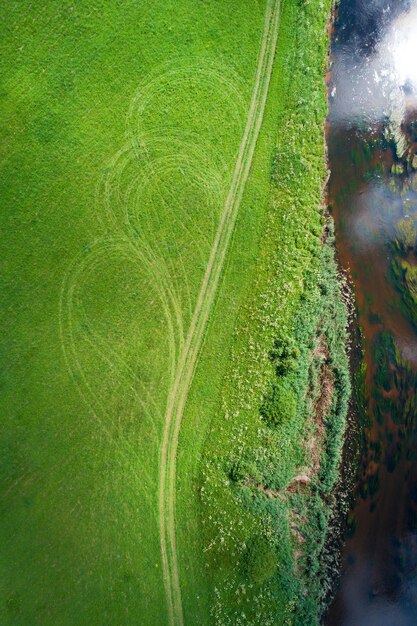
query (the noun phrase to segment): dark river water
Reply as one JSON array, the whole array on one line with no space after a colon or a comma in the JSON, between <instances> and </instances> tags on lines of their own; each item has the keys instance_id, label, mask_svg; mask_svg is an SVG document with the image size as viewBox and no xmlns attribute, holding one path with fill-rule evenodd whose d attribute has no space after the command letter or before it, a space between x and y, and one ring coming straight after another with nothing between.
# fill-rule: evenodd
<instances>
[{"instance_id":1,"label":"dark river water","mask_svg":"<svg viewBox=\"0 0 417 626\"><path fill-rule=\"evenodd\" d=\"M325 622L329 626L417 626L417 155L417 0L341 0L333 34L331 74L329 80L330 113L327 133L331 176L329 184L329 205L335 221L337 246L340 263L350 274L353 282L364 349L363 368L358 370L355 383L357 393L364 393L358 404L358 418L364 427L355 501L349 517L342 557L341 578Z\"/></svg>"}]
</instances>

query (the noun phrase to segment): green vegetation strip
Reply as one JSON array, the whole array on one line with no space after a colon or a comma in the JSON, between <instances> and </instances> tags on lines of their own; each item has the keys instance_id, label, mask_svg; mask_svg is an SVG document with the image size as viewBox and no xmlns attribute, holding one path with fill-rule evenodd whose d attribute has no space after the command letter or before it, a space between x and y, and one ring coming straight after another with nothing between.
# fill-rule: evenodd
<instances>
[{"instance_id":1,"label":"green vegetation strip","mask_svg":"<svg viewBox=\"0 0 417 626\"><path fill-rule=\"evenodd\" d=\"M258 192L257 202L265 208L260 231L258 251L254 259L245 256L244 224L238 224L222 290L224 294L240 288L242 268L252 277L236 322L232 342L221 332L231 308L221 293L206 341L201 368L197 370L184 422L179 462L179 505L184 512L180 540L180 554L204 552L206 579L212 582L212 594L207 601L215 624L316 624L326 587L327 568L322 551L331 507L330 490L337 476L349 390L347 359L344 351L346 314L341 298L331 239L323 246L323 185L326 174L323 129L327 106L324 79L328 49L327 23L330 5L319 7L317 3L283 3L277 55L266 114L257 152L253 181L248 190ZM186 615L197 615L201 604L201 582L192 558L182 557L183 584L191 588L187 598ZM191 445L201 447L202 463L200 469L186 455ZM224 378L218 372L226 348L232 351ZM201 539L193 541L194 521L200 509ZM278 143L271 160L270 139L278 127ZM213 401L216 382L221 394L220 402ZM261 176L262 166L269 172L273 175L266 180ZM197 484L200 497L189 497ZM248 214L244 199L241 215ZM253 208L250 197L246 206ZM195 476L192 483L185 476Z\"/></svg>"}]
</instances>

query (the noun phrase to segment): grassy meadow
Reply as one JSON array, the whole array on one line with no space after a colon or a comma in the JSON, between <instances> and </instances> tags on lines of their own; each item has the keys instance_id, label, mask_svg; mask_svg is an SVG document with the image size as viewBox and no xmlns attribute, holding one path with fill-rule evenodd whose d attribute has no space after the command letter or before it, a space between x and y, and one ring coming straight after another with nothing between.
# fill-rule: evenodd
<instances>
[{"instance_id":1,"label":"grassy meadow","mask_svg":"<svg viewBox=\"0 0 417 626\"><path fill-rule=\"evenodd\" d=\"M2 626L126 625L157 626L169 623L162 570L158 515L159 464L166 406L229 189L248 114L255 79L267 4L265 0L206 0L41 2L3 3L0 22L2 40L0 106L2 125L0 195L2 203L1 295L2 337L0 456L0 618ZM333 484L340 445L347 391L343 345L345 320L330 243L323 246L322 188L325 175L323 125L326 109L324 77L328 46L327 23L331 2L283 0L277 49L261 131L183 417L177 458L176 538L185 624L312 624L320 590L312 585L310 605L304 593L309 573L316 574L328 515L322 496ZM311 418L321 401L318 382L325 363L331 372L333 399L324 414L325 432L316 442L321 468L306 444L318 427ZM310 467L313 486L301 494L287 487L304 466ZM291 522L296 514L306 547L298 564ZM267 423L265 405L272 398L274 418Z\"/></svg>"}]
</instances>

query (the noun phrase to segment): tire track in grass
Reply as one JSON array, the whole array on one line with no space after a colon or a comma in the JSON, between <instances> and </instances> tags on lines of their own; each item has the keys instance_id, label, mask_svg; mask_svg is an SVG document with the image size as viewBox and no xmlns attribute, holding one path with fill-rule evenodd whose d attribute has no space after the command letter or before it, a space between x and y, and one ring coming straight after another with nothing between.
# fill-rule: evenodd
<instances>
[{"instance_id":1,"label":"tire track in grass","mask_svg":"<svg viewBox=\"0 0 417 626\"><path fill-rule=\"evenodd\" d=\"M280 0L268 0L255 82L246 125L239 151L230 187L221 215L215 238L183 350L180 356L173 385L169 393L165 416L164 431L160 455L159 484L159 508L160 542L163 573L169 621L171 626L182 626L184 622L179 575L175 528L176 462L179 433L185 405L209 317L214 301L225 258L235 225L237 215L250 169L265 109L278 35L280 7Z\"/></svg>"}]
</instances>

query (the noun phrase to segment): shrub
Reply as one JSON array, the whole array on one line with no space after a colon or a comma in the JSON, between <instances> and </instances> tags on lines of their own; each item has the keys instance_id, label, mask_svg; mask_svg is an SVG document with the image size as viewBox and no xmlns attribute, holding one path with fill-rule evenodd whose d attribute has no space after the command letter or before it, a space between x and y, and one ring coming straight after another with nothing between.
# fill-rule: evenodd
<instances>
[{"instance_id":1,"label":"shrub","mask_svg":"<svg viewBox=\"0 0 417 626\"><path fill-rule=\"evenodd\" d=\"M262 478L261 474L255 462L245 459L239 459L234 462L229 472L229 477L232 481L237 482L241 482L247 479L251 479L257 482L261 482Z\"/></svg>"},{"instance_id":2,"label":"shrub","mask_svg":"<svg viewBox=\"0 0 417 626\"><path fill-rule=\"evenodd\" d=\"M261 586L275 574L277 568L278 562L275 548L265 536L261 535L257 535L250 540L243 558L243 569L245 574L251 582Z\"/></svg>"},{"instance_id":3,"label":"shrub","mask_svg":"<svg viewBox=\"0 0 417 626\"><path fill-rule=\"evenodd\" d=\"M288 336L286 337L282 337L275 340L273 349L270 352L270 358L275 366L278 375L284 375L295 369L297 365L297 360L300 356L300 352L293 337Z\"/></svg>"},{"instance_id":4,"label":"shrub","mask_svg":"<svg viewBox=\"0 0 417 626\"><path fill-rule=\"evenodd\" d=\"M296 393L290 388L285 386L281 383L274 383L272 387L271 392L267 394L261 407L260 412L262 417L268 425L275 427L280 425L287 421L293 420L296 416L297 406Z\"/></svg>"}]
</instances>

